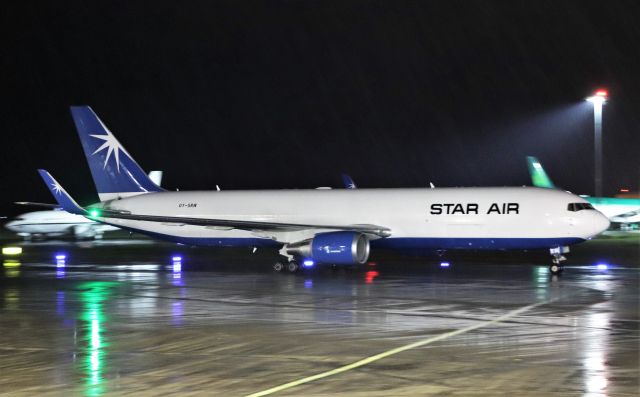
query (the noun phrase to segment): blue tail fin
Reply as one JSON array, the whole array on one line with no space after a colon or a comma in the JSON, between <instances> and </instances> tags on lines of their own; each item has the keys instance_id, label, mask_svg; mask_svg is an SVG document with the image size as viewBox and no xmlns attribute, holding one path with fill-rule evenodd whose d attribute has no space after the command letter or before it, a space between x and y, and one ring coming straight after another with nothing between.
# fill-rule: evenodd
<instances>
[{"instance_id":1,"label":"blue tail fin","mask_svg":"<svg viewBox=\"0 0 640 397\"><path fill-rule=\"evenodd\" d=\"M357 189L357 187L355 183L352 178L348 175L346 174L342 174L342 178L343 184L346 189Z\"/></svg>"},{"instance_id":2,"label":"blue tail fin","mask_svg":"<svg viewBox=\"0 0 640 397\"><path fill-rule=\"evenodd\" d=\"M72 106L71 111L90 169L100 200L103 201L145 193L164 191L151 180L89 106Z\"/></svg>"},{"instance_id":3,"label":"blue tail fin","mask_svg":"<svg viewBox=\"0 0 640 397\"><path fill-rule=\"evenodd\" d=\"M52 194L62 209L68 212L73 214L84 215L87 213L82 207L77 204L60 184L45 170L39 169L38 171L40 175L49 189Z\"/></svg>"}]
</instances>

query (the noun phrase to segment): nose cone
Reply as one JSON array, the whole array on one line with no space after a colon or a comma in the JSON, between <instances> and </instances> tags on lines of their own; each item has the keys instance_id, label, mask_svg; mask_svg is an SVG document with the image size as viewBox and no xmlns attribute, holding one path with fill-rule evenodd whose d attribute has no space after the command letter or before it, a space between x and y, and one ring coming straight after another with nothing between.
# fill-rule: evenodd
<instances>
[{"instance_id":1,"label":"nose cone","mask_svg":"<svg viewBox=\"0 0 640 397\"><path fill-rule=\"evenodd\" d=\"M12 231L15 231L15 226L16 222L14 221L10 221L5 224L5 228Z\"/></svg>"},{"instance_id":2,"label":"nose cone","mask_svg":"<svg viewBox=\"0 0 640 397\"><path fill-rule=\"evenodd\" d=\"M577 212L574 217L570 218L570 225L577 234L579 236L584 239L590 239L607 230L610 224L609 219L604 215L596 210L585 210Z\"/></svg>"},{"instance_id":3,"label":"nose cone","mask_svg":"<svg viewBox=\"0 0 640 397\"><path fill-rule=\"evenodd\" d=\"M610 221L609 220L606 216L601 213L597 211L594 212L593 221L593 231L592 235L594 236L599 234L608 229L610 225Z\"/></svg>"}]
</instances>

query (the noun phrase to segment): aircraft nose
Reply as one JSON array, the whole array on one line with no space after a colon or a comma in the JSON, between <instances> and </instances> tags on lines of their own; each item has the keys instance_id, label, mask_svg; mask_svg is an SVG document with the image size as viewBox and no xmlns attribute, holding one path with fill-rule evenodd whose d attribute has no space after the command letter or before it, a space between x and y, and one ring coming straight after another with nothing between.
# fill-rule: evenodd
<instances>
[{"instance_id":1,"label":"aircraft nose","mask_svg":"<svg viewBox=\"0 0 640 397\"><path fill-rule=\"evenodd\" d=\"M609 220L606 216L599 212L597 212L594 217L593 223L594 227L594 235L596 235L608 229L610 225L610 221Z\"/></svg>"}]
</instances>

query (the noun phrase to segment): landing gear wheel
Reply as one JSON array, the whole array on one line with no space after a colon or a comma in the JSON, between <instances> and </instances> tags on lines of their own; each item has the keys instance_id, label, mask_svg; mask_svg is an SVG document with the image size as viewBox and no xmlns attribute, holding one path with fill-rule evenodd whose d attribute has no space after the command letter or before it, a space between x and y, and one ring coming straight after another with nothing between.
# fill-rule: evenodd
<instances>
[{"instance_id":1,"label":"landing gear wheel","mask_svg":"<svg viewBox=\"0 0 640 397\"><path fill-rule=\"evenodd\" d=\"M563 270L562 262L566 261L566 257L562 254L569 253L569 247L565 246L558 246L550 249L550 253L552 256L552 263L549 268L550 273L555 276L559 275Z\"/></svg>"},{"instance_id":2,"label":"landing gear wheel","mask_svg":"<svg viewBox=\"0 0 640 397\"><path fill-rule=\"evenodd\" d=\"M293 261L290 261L287 267L288 271L292 273L296 272L299 268L299 266L297 262Z\"/></svg>"},{"instance_id":3,"label":"landing gear wheel","mask_svg":"<svg viewBox=\"0 0 640 397\"><path fill-rule=\"evenodd\" d=\"M284 268L284 264L281 262L276 262L273 266L273 270L277 272L281 272Z\"/></svg>"},{"instance_id":4,"label":"landing gear wheel","mask_svg":"<svg viewBox=\"0 0 640 397\"><path fill-rule=\"evenodd\" d=\"M551 266L550 264L549 271L550 271L552 275L559 275L563 270L563 266L562 266L558 264L552 264Z\"/></svg>"}]
</instances>

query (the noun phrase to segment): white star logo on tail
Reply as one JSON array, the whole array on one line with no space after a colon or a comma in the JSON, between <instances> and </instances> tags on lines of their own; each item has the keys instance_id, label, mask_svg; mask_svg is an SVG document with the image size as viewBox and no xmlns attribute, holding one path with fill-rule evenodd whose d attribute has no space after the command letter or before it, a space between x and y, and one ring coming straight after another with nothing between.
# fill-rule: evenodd
<instances>
[{"instance_id":1,"label":"white star logo on tail","mask_svg":"<svg viewBox=\"0 0 640 397\"><path fill-rule=\"evenodd\" d=\"M101 151L106 148L107 149L107 153L103 168L105 168L109 160L112 153L114 153L114 155L118 172L120 172L120 161L119 157L120 151L130 156L128 153L117 140L113 134L108 130L104 124L100 121L103 128L107 135L98 135L90 134L91 137L97 138L105 141L99 148L95 150L92 154L93 155Z\"/></svg>"},{"instance_id":2,"label":"white star logo on tail","mask_svg":"<svg viewBox=\"0 0 640 397\"><path fill-rule=\"evenodd\" d=\"M61 194L62 190L62 188L57 181L53 181L55 182L51 184L53 191L57 194Z\"/></svg>"}]
</instances>

